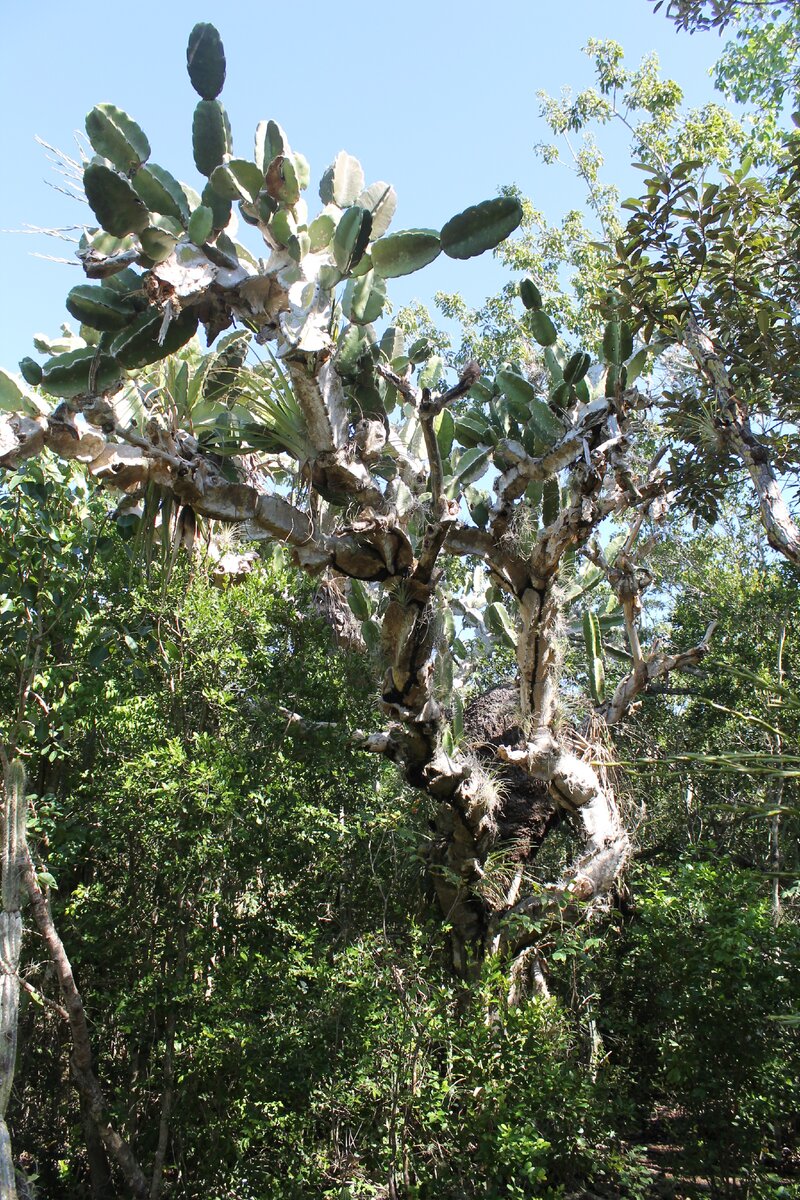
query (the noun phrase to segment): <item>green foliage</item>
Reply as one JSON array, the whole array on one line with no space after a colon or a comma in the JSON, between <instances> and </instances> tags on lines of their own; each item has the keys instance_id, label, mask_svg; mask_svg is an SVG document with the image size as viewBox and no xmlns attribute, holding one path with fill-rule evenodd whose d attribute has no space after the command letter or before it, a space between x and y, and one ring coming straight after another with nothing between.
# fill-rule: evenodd
<instances>
[{"instance_id":1,"label":"green foliage","mask_svg":"<svg viewBox=\"0 0 800 1200\"><path fill-rule=\"evenodd\" d=\"M735 1180L743 1175L767 1173L778 1165L773 1148L773 1123L790 1120L796 1104L796 1083L800 1066L797 1038L781 1019L794 1011L800 942L794 921L775 927L768 899L755 875L731 869L729 863L704 856L702 849L665 867L640 867L633 876L637 917L618 944L618 973L607 981L609 1007L603 1018L606 1033L619 1044L632 1086L632 1098L646 1113L658 1095L669 1140L680 1139L687 1169L711 1178L719 1192L735 1191Z\"/></svg>"}]
</instances>

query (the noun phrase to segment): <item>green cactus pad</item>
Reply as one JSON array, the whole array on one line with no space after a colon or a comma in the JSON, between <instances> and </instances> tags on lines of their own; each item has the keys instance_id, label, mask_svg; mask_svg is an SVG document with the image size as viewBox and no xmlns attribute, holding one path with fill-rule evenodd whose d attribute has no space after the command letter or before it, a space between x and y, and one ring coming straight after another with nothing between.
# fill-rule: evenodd
<instances>
[{"instance_id":1,"label":"green cactus pad","mask_svg":"<svg viewBox=\"0 0 800 1200\"><path fill-rule=\"evenodd\" d=\"M310 181L310 164L304 155L294 150L291 156L298 184L301 191L306 189L309 185Z\"/></svg>"},{"instance_id":2,"label":"green cactus pad","mask_svg":"<svg viewBox=\"0 0 800 1200\"><path fill-rule=\"evenodd\" d=\"M300 186L293 160L290 156L278 155L269 164L262 184L270 197L280 203L293 207L298 201L300 197Z\"/></svg>"},{"instance_id":3,"label":"green cactus pad","mask_svg":"<svg viewBox=\"0 0 800 1200\"><path fill-rule=\"evenodd\" d=\"M526 378L511 370L499 371L495 378L496 385L513 403L527 407L536 395L536 390Z\"/></svg>"},{"instance_id":4,"label":"green cactus pad","mask_svg":"<svg viewBox=\"0 0 800 1200\"><path fill-rule=\"evenodd\" d=\"M564 427L559 419L551 410L548 404L542 399L536 398L530 402L529 411L528 425L533 431L537 439L548 447L553 445L564 435Z\"/></svg>"},{"instance_id":5,"label":"green cactus pad","mask_svg":"<svg viewBox=\"0 0 800 1200\"><path fill-rule=\"evenodd\" d=\"M385 278L394 278L415 272L430 263L438 256L442 249L438 231L427 229L412 229L391 234L375 242L372 248L372 257L376 272Z\"/></svg>"},{"instance_id":6,"label":"green cactus pad","mask_svg":"<svg viewBox=\"0 0 800 1200\"><path fill-rule=\"evenodd\" d=\"M222 89L225 80L226 64L223 45L219 34L215 27L208 23L197 23L190 33L187 49L187 68L191 83L203 100L210 101L216 99Z\"/></svg>"},{"instance_id":7,"label":"green cactus pad","mask_svg":"<svg viewBox=\"0 0 800 1200\"><path fill-rule=\"evenodd\" d=\"M99 163L90 163L84 171L83 182L87 200L101 227L116 238L121 238L130 233L138 233L150 223L148 210L129 183L113 170Z\"/></svg>"},{"instance_id":8,"label":"green cactus pad","mask_svg":"<svg viewBox=\"0 0 800 1200\"><path fill-rule=\"evenodd\" d=\"M589 354L584 352L579 351L573 354L565 366L563 372L563 379L569 384L575 384L585 377L591 363L591 358Z\"/></svg>"},{"instance_id":9,"label":"green cactus pad","mask_svg":"<svg viewBox=\"0 0 800 1200\"><path fill-rule=\"evenodd\" d=\"M202 206L210 209L213 215L213 229L220 230L226 228L231 218L232 208L232 200L224 198L218 194L209 182L204 188L200 200Z\"/></svg>"},{"instance_id":10,"label":"green cactus pad","mask_svg":"<svg viewBox=\"0 0 800 1200\"><path fill-rule=\"evenodd\" d=\"M332 203L344 208L355 204L364 187L365 179L363 170L358 160L342 150L331 165L325 172L320 182L319 191L320 197L325 204Z\"/></svg>"},{"instance_id":11,"label":"green cactus pad","mask_svg":"<svg viewBox=\"0 0 800 1200\"><path fill-rule=\"evenodd\" d=\"M626 322L615 319L608 322L605 328L603 342L604 354L607 362L619 365L623 364L633 353L633 339L631 329Z\"/></svg>"},{"instance_id":12,"label":"green cactus pad","mask_svg":"<svg viewBox=\"0 0 800 1200\"><path fill-rule=\"evenodd\" d=\"M542 310L532 310L527 321L528 327L536 341L542 346L547 347L554 345L557 340L557 331L550 317Z\"/></svg>"},{"instance_id":13,"label":"green cactus pad","mask_svg":"<svg viewBox=\"0 0 800 1200\"><path fill-rule=\"evenodd\" d=\"M184 192L179 182L167 171L156 164L147 164L138 170L132 180L132 186L139 197L151 212L170 217L185 225L189 217L189 206Z\"/></svg>"},{"instance_id":14,"label":"green cactus pad","mask_svg":"<svg viewBox=\"0 0 800 1200\"><path fill-rule=\"evenodd\" d=\"M627 385L627 368L623 365L613 363L609 365L606 377L604 390L606 398L614 398L618 391L624 390Z\"/></svg>"},{"instance_id":15,"label":"green cactus pad","mask_svg":"<svg viewBox=\"0 0 800 1200\"><path fill-rule=\"evenodd\" d=\"M273 159L281 155L285 156L291 153L288 140L284 131L275 121L260 121L256 129L255 136L255 162L264 173Z\"/></svg>"},{"instance_id":16,"label":"green cactus pad","mask_svg":"<svg viewBox=\"0 0 800 1200\"><path fill-rule=\"evenodd\" d=\"M264 175L254 163L243 159L231 159L230 161L215 168L210 177L210 184L220 197L230 200L242 200L254 202L264 185Z\"/></svg>"},{"instance_id":17,"label":"green cactus pad","mask_svg":"<svg viewBox=\"0 0 800 1200\"><path fill-rule=\"evenodd\" d=\"M232 143L230 125L224 108L218 100L201 100L196 107L193 119L192 140L195 165L200 173L209 176L224 160L232 151Z\"/></svg>"},{"instance_id":18,"label":"green cactus pad","mask_svg":"<svg viewBox=\"0 0 800 1200\"><path fill-rule=\"evenodd\" d=\"M323 249L330 244L337 224L328 213L320 213L309 226L309 233L312 251L317 252Z\"/></svg>"},{"instance_id":19,"label":"green cactus pad","mask_svg":"<svg viewBox=\"0 0 800 1200\"><path fill-rule=\"evenodd\" d=\"M66 298L66 307L71 316L80 322L100 331L116 331L126 326L135 317L135 307L117 290L108 286L85 284L72 289Z\"/></svg>"},{"instance_id":20,"label":"green cactus pad","mask_svg":"<svg viewBox=\"0 0 800 1200\"><path fill-rule=\"evenodd\" d=\"M383 236L387 231L396 210L397 202L397 196L394 188L382 180L371 185L358 196L357 203L371 213L373 220L371 237L375 240Z\"/></svg>"},{"instance_id":21,"label":"green cactus pad","mask_svg":"<svg viewBox=\"0 0 800 1200\"><path fill-rule=\"evenodd\" d=\"M37 386L42 382L43 373L41 365L29 356L25 356L19 363L20 372L24 380L32 386Z\"/></svg>"},{"instance_id":22,"label":"green cactus pad","mask_svg":"<svg viewBox=\"0 0 800 1200\"><path fill-rule=\"evenodd\" d=\"M140 241L144 252L151 261L156 264L164 261L172 254L180 237L170 230L155 225L149 227L140 234Z\"/></svg>"},{"instance_id":23,"label":"green cactus pad","mask_svg":"<svg viewBox=\"0 0 800 1200\"><path fill-rule=\"evenodd\" d=\"M520 203L515 197L499 197L470 207L447 222L440 233L442 248L449 257L460 259L470 258L493 248L508 237L519 225L524 214Z\"/></svg>"},{"instance_id":24,"label":"green cactus pad","mask_svg":"<svg viewBox=\"0 0 800 1200\"><path fill-rule=\"evenodd\" d=\"M163 322L163 314L155 309L150 309L117 336L111 344L110 351L127 370L135 370L169 356L187 343L197 330L198 316L195 309L186 309L170 323L163 343L159 344L158 340Z\"/></svg>"},{"instance_id":25,"label":"green cactus pad","mask_svg":"<svg viewBox=\"0 0 800 1200\"><path fill-rule=\"evenodd\" d=\"M45 363L42 369L41 388L48 393L63 399L69 399L88 394L100 395L117 391L124 377L122 366L116 359L105 353L98 353L94 348L88 347L58 355Z\"/></svg>"},{"instance_id":26,"label":"green cactus pad","mask_svg":"<svg viewBox=\"0 0 800 1200\"><path fill-rule=\"evenodd\" d=\"M543 485L542 508L542 523L547 526L557 519L561 506L561 499L559 483L557 478L552 478L545 481Z\"/></svg>"},{"instance_id":27,"label":"green cactus pad","mask_svg":"<svg viewBox=\"0 0 800 1200\"><path fill-rule=\"evenodd\" d=\"M333 239L333 255L337 267L345 276L355 267L363 256L369 241L372 220L370 212L355 205L344 212L336 229Z\"/></svg>"},{"instance_id":28,"label":"green cactus pad","mask_svg":"<svg viewBox=\"0 0 800 1200\"><path fill-rule=\"evenodd\" d=\"M531 279L525 279L520 282L519 289L521 299L526 309L535 311L542 308L542 297L538 288Z\"/></svg>"},{"instance_id":29,"label":"green cactus pad","mask_svg":"<svg viewBox=\"0 0 800 1200\"><path fill-rule=\"evenodd\" d=\"M214 227L214 219L212 210L205 206L201 206L192 213L188 226L188 237L196 246L201 246L207 241Z\"/></svg>"},{"instance_id":30,"label":"green cactus pad","mask_svg":"<svg viewBox=\"0 0 800 1200\"><path fill-rule=\"evenodd\" d=\"M370 324L380 317L386 301L386 285L384 279L375 275L374 271L370 271L365 275L357 279L351 279L346 286L342 300L342 309L347 319L358 325Z\"/></svg>"},{"instance_id":31,"label":"green cactus pad","mask_svg":"<svg viewBox=\"0 0 800 1200\"><path fill-rule=\"evenodd\" d=\"M147 137L138 125L128 114L111 104L103 103L92 109L87 116L85 122L86 131L91 145L98 154L109 160L121 171L126 174L132 172L147 160L151 152Z\"/></svg>"}]
</instances>

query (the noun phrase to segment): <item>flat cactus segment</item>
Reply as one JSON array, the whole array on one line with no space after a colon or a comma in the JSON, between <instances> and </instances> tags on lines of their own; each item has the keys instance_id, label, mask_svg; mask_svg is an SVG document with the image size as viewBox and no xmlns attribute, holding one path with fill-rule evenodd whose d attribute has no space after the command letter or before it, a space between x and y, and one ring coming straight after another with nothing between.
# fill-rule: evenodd
<instances>
[{"instance_id":1,"label":"flat cactus segment","mask_svg":"<svg viewBox=\"0 0 800 1200\"><path fill-rule=\"evenodd\" d=\"M201 100L196 106L193 119L192 140L195 165L200 173L208 176L232 153L232 141L229 121L224 108L218 100Z\"/></svg>"},{"instance_id":2,"label":"flat cactus segment","mask_svg":"<svg viewBox=\"0 0 800 1200\"><path fill-rule=\"evenodd\" d=\"M428 229L412 229L391 234L375 242L371 250L374 267L377 273L385 278L393 278L412 273L427 265L437 257L442 249L440 237L437 231Z\"/></svg>"},{"instance_id":3,"label":"flat cactus segment","mask_svg":"<svg viewBox=\"0 0 800 1200\"><path fill-rule=\"evenodd\" d=\"M333 203L342 208L350 207L355 204L364 187L365 181L363 169L359 161L345 151L341 151L331 165L325 172L320 182L319 191L320 197L325 204Z\"/></svg>"},{"instance_id":4,"label":"flat cactus segment","mask_svg":"<svg viewBox=\"0 0 800 1200\"><path fill-rule=\"evenodd\" d=\"M613 319L606 324L603 340L603 350L607 362L620 366L633 354L633 338L631 330L627 322L617 319Z\"/></svg>"},{"instance_id":5,"label":"flat cactus segment","mask_svg":"<svg viewBox=\"0 0 800 1200\"><path fill-rule=\"evenodd\" d=\"M586 375L591 364L591 358L589 354L581 351L576 351L571 357L565 366L563 372L563 379L569 384L577 384Z\"/></svg>"},{"instance_id":6,"label":"flat cactus segment","mask_svg":"<svg viewBox=\"0 0 800 1200\"><path fill-rule=\"evenodd\" d=\"M334 219L328 213L320 213L312 222L309 228L310 245L313 252L318 252L330 244L336 227Z\"/></svg>"},{"instance_id":7,"label":"flat cactus segment","mask_svg":"<svg viewBox=\"0 0 800 1200\"><path fill-rule=\"evenodd\" d=\"M265 173L271 162L278 156L290 154L290 148L287 136L279 124L271 120L258 123L255 134L255 150L254 157L257 165Z\"/></svg>"},{"instance_id":8,"label":"flat cactus segment","mask_svg":"<svg viewBox=\"0 0 800 1200\"><path fill-rule=\"evenodd\" d=\"M466 259L480 254L495 247L509 236L520 224L524 214L520 201L513 197L499 197L468 208L447 222L440 233L442 248L450 258Z\"/></svg>"},{"instance_id":9,"label":"flat cactus segment","mask_svg":"<svg viewBox=\"0 0 800 1200\"><path fill-rule=\"evenodd\" d=\"M166 260L173 252L180 235L172 230L156 225L152 225L140 233L140 240L144 253L152 262L157 264Z\"/></svg>"},{"instance_id":10,"label":"flat cactus segment","mask_svg":"<svg viewBox=\"0 0 800 1200\"><path fill-rule=\"evenodd\" d=\"M19 363L20 372L24 380L31 386L37 386L41 383L43 374L41 365L32 358L26 355Z\"/></svg>"},{"instance_id":11,"label":"flat cactus segment","mask_svg":"<svg viewBox=\"0 0 800 1200\"><path fill-rule=\"evenodd\" d=\"M190 309L184 310L169 323L163 342L159 342L164 316L159 310L151 309L144 313L131 325L119 333L110 346L110 352L127 370L135 370L162 359L177 351L191 339L197 329L198 317L196 310Z\"/></svg>"},{"instance_id":12,"label":"flat cactus segment","mask_svg":"<svg viewBox=\"0 0 800 1200\"><path fill-rule=\"evenodd\" d=\"M512 401L516 404L527 407L536 396L536 389L526 378L511 370L502 370L496 374L495 382L498 388Z\"/></svg>"},{"instance_id":13,"label":"flat cactus segment","mask_svg":"<svg viewBox=\"0 0 800 1200\"><path fill-rule=\"evenodd\" d=\"M333 238L333 255L337 268L345 275L355 268L363 256L369 242L372 218L368 211L357 206L352 206L343 213Z\"/></svg>"},{"instance_id":14,"label":"flat cactus segment","mask_svg":"<svg viewBox=\"0 0 800 1200\"><path fill-rule=\"evenodd\" d=\"M83 182L86 196L93 213L104 230L116 238L121 238L130 233L138 233L149 225L149 212L128 181L111 169L99 163L90 163L84 170Z\"/></svg>"},{"instance_id":15,"label":"flat cactus segment","mask_svg":"<svg viewBox=\"0 0 800 1200\"><path fill-rule=\"evenodd\" d=\"M550 317L541 309L531 311L527 321L528 328L537 342L544 347L553 346L557 340L557 331Z\"/></svg>"},{"instance_id":16,"label":"flat cactus segment","mask_svg":"<svg viewBox=\"0 0 800 1200\"><path fill-rule=\"evenodd\" d=\"M58 355L48 361L42 368L41 389L48 393L63 399L71 399L83 395L99 395L117 391L124 377L124 372L120 363L109 354L99 353L91 346Z\"/></svg>"},{"instance_id":17,"label":"flat cactus segment","mask_svg":"<svg viewBox=\"0 0 800 1200\"><path fill-rule=\"evenodd\" d=\"M519 291L524 307L529 310L535 311L542 309L542 298L540 290L531 279L525 279L520 282Z\"/></svg>"},{"instance_id":18,"label":"flat cactus segment","mask_svg":"<svg viewBox=\"0 0 800 1200\"><path fill-rule=\"evenodd\" d=\"M264 175L255 163L242 159L233 159L215 168L210 177L211 186L223 199L255 202L264 184Z\"/></svg>"},{"instance_id":19,"label":"flat cactus segment","mask_svg":"<svg viewBox=\"0 0 800 1200\"><path fill-rule=\"evenodd\" d=\"M350 280L346 286L342 300L342 309L348 320L359 325L371 324L381 316L386 300L386 285L384 279L370 271L360 278Z\"/></svg>"},{"instance_id":20,"label":"flat cactus segment","mask_svg":"<svg viewBox=\"0 0 800 1200\"><path fill-rule=\"evenodd\" d=\"M211 209L202 205L192 213L188 226L188 237L196 245L200 247L207 241L214 227L214 216Z\"/></svg>"},{"instance_id":21,"label":"flat cactus segment","mask_svg":"<svg viewBox=\"0 0 800 1200\"><path fill-rule=\"evenodd\" d=\"M292 157L279 155L270 162L265 176L262 176L262 185L273 200L292 207L297 203L300 197L300 184Z\"/></svg>"},{"instance_id":22,"label":"flat cactus segment","mask_svg":"<svg viewBox=\"0 0 800 1200\"><path fill-rule=\"evenodd\" d=\"M232 201L221 196L214 189L209 181L203 190L200 200L201 205L211 210L213 217L213 228L217 230L225 229L230 221L232 210Z\"/></svg>"},{"instance_id":23,"label":"flat cactus segment","mask_svg":"<svg viewBox=\"0 0 800 1200\"><path fill-rule=\"evenodd\" d=\"M86 284L72 288L66 299L66 307L71 316L80 322L100 331L116 331L127 325L135 315L135 307L118 290L107 286Z\"/></svg>"},{"instance_id":24,"label":"flat cactus segment","mask_svg":"<svg viewBox=\"0 0 800 1200\"><path fill-rule=\"evenodd\" d=\"M151 150L147 137L135 121L124 111L109 103L103 103L96 106L87 114L85 125L88 138L95 151L112 162L120 170L127 175L148 160Z\"/></svg>"},{"instance_id":25,"label":"flat cactus segment","mask_svg":"<svg viewBox=\"0 0 800 1200\"><path fill-rule=\"evenodd\" d=\"M397 202L397 195L394 188L387 183L380 181L373 184L368 188L361 192L357 199L357 203L372 214L372 235L373 240L380 238L386 233L396 210Z\"/></svg>"},{"instance_id":26,"label":"flat cactus segment","mask_svg":"<svg viewBox=\"0 0 800 1200\"><path fill-rule=\"evenodd\" d=\"M136 171L132 181L134 190L150 211L175 219L185 225L189 217L189 207L186 196L179 182L167 171L156 164L147 164Z\"/></svg>"},{"instance_id":27,"label":"flat cactus segment","mask_svg":"<svg viewBox=\"0 0 800 1200\"><path fill-rule=\"evenodd\" d=\"M223 87L226 73L226 63L223 45L217 29L209 23L197 23L190 33L187 49L187 68L191 83L203 100L210 101L216 99Z\"/></svg>"}]
</instances>

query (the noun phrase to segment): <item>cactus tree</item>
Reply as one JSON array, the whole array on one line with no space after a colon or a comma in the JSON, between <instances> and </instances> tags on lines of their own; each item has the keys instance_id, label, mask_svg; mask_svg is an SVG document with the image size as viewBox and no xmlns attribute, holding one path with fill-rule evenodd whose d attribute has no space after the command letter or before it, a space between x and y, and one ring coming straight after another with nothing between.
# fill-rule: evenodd
<instances>
[{"instance_id":1,"label":"cactus tree","mask_svg":"<svg viewBox=\"0 0 800 1200\"><path fill-rule=\"evenodd\" d=\"M110 105L97 106L86 120L96 157L86 165L83 183L98 226L86 230L78 253L89 283L74 287L66 301L82 335L41 364L25 360L17 410L0 424L0 463L12 467L43 449L83 461L92 477L129 495L130 505L151 485L199 517L236 524L286 547L299 569L337 579L383 671L380 705L386 728L352 736L361 749L391 758L411 784L435 800L437 814L426 857L462 973L485 951L507 954L519 985L528 967L540 979L535 946L547 921L579 916L608 895L630 849L609 780L597 762L603 729L616 723L657 677L701 660L707 642L677 653L646 650L638 627L642 592L651 581L638 550L641 525L662 515L667 501L664 474L635 451L634 439L650 400L634 386L637 358L623 313L611 305L601 361L580 350L566 355L534 281L522 283L520 317L549 380L542 390L513 363L486 377L475 362L449 373L424 339L408 346L395 326L377 328L387 305L388 280L423 268L441 253L462 260L491 249L513 232L523 215L517 199L506 195L469 206L439 229L389 230L397 198L387 182L367 183L358 160L341 151L323 174L314 216L305 200L310 166L274 120L257 126L253 159L235 157L231 129L220 95L226 71L222 43L213 27L201 24L189 37L188 72L199 97L192 126L194 161L203 179L199 192L150 161L150 143L131 117ZM570 869L544 889L532 890L524 874L548 829L566 812L582 831L584 848ZM480 644L513 647L517 677L463 711L460 692ZM572 622L586 647L590 695L580 719L564 720L560 684L561 651ZM211 350L194 375L173 355L201 329ZM258 259L230 235L233 208L264 242L265 255ZM628 642L613 648L626 667L607 688L602 659L616 626ZM503 889L486 885L487 863L502 850L514 865ZM451 590L444 562L455 557L472 567L472 589ZM586 608L591 587L603 578L610 586L607 612ZM609 517L625 530L612 544L598 534ZM157 381L169 380L170 404L159 407ZM143 372L150 389L148 407L140 403ZM270 473L252 472L259 455ZM483 476L492 492L474 488Z\"/></svg>"}]
</instances>

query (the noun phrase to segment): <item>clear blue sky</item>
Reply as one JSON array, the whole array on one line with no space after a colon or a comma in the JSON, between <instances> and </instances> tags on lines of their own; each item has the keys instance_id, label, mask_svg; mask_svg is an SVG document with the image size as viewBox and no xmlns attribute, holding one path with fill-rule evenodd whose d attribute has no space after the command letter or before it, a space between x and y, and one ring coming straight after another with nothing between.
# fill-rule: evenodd
<instances>
[{"instance_id":1,"label":"clear blue sky","mask_svg":"<svg viewBox=\"0 0 800 1200\"><path fill-rule=\"evenodd\" d=\"M567 83L578 89L591 83L591 65L581 49L590 36L620 40L630 64L650 49L658 52L665 72L680 81L691 104L703 103L713 95L708 70L721 49L718 36L682 36L645 0L458 0L405 0L399 5L358 5L249 3L198 6L181 0L99 5L76 0L68 6L45 2L7 5L3 17L4 51L0 87L0 148L4 185L0 192L0 231L81 224L89 211L47 186L57 180L35 135L70 153L87 111L97 102L110 101L129 112L148 133L154 160L197 188L202 182L192 163L190 131L195 97L184 68L187 32L197 20L210 20L221 30L229 73L222 97L232 120L235 154L250 158L254 128L260 118L275 118L312 166L311 205L323 170L342 147L361 159L369 182L383 178L396 186L400 204L392 227L439 226L459 210L494 194L500 184L516 182L553 221L581 199L566 172L539 164L531 147L545 136L535 93L541 88L556 94ZM56 333L66 316L62 298L83 278L78 269L32 257L33 252L69 257L70 246L51 239L1 232L0 261L3 283L0 316L0 365L14 371L34 332ZM485 257L465 263L443 261L389 290L393 300L429 299L436 289L458 290L476 304L503 279L498 266ZM614 179L633 190L641 180L616 157Z\"/></svg>"}]
</instances>

